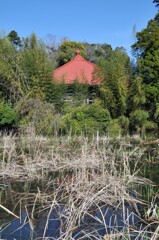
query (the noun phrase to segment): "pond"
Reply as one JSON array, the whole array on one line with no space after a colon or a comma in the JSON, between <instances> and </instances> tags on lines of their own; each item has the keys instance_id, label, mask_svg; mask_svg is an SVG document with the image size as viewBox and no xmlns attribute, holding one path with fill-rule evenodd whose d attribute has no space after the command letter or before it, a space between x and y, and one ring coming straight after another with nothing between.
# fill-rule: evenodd
<instances>
[{"instance_id":1,"label":"pond","mask_svg":"<svg viewBox=\"0 0 159 240\"><path fill-rule=\"evenodd\" d=\"M78 224L68 232L66 230L66 223L67 213L64 205L61 205L54 209L50 212L49 217L44 214L39 218L41 219L34 229L32 228L31 223L29 223L26 212L23 213L20 219L15 219L9 224L3 227L4 231L1 231L1 239L14 240L14 239L19 240L36 239L60 239L61 235L65 239L95 239L103 239L104 235L125 236L128 234L131 239L135 239L139 235L139 231L143 231L146 225L141 221L141 217L138 216L136 209L129 204L125 204L123 209L123 206L119 206L117 210L115 207L109 206L101 206L100 208L94 207L87 212L81 219L80 223L76 223ZM127 233L127 227L132 225L132 229Z\"/></svg>"},{"instance_id":2,"label":"pond","mask_svg":"<svg viewBox=\"0 0 159 240\"><path fill-rule=\"evenodd\" d=\"M6 208L11 210L11 214L3 209L0 209L0 219L1 225L0 238L9 240L45 239L103 239L104 235L115 237L120 237L132 239L139 239L141 234L143 239L148 239L154 234L156 227L155 222L146 222L145 213L148 207L142 199L150 203L154 194L158 193L159 177L159 146L157 141L144 142L120 139L113 141L102 140L96 143L87 141L88 139L67 142L57 141L54 148L48 147L45 142L44 147L41 142L36 145L31 144L23 146L23 156L28 156L21 160L19 156L16 160L17 166L13 164L12 169L16 170L14 175L4 172L0 187L2 188L0 198L2 203ZM130 171L133 175L133 169L140 169L138 175L152 180L154 184L144 184L138 187L132 183L131 188L128 188L127 183L131 180ZM11 167L11 160L2 165L7 172ZM18 154L21 154L21 148L18 144ZM20 179L21 168L25 172ZM136 194L137 189L143 196ZM12 213L20 217L18 218L13 217ZM129 161L132 161L131 165L129 170ZM66 164L65 159L70 159ZM78 182L73 182L75 177ZM16 173L18 178L14 178ZM113 196L113 191L116 196Z\"/></svg>"}]
</instances>

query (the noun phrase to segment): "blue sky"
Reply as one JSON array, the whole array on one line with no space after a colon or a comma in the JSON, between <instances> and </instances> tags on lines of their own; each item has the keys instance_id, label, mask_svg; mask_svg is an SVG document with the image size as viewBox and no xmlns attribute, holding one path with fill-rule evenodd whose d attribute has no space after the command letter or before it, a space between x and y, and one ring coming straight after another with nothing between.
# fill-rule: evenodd
<instances>
[{"instance_id":1,"label":"blue sky","mask_svg":"<svg viewBox=\"0 0 159 240\"><path fill-rule=\"evenodd\" d=\"M126 48L129 54L130 47L133 43L133 27L136 26L136 31L140 31L146 26L148 21L156 15L157 9L153 3L153 0L15 0L0 0L1 13L0 14L0 31L7 34L12 30L17 31L20 37L24 36L25 37L34 32L38 35L37 36L46 40L48 34L51 34L57 38L57 41L66 36L69 40L93 43L106 43L111 44L113 48L122 46Z\"/></svg>"}]
</instances>

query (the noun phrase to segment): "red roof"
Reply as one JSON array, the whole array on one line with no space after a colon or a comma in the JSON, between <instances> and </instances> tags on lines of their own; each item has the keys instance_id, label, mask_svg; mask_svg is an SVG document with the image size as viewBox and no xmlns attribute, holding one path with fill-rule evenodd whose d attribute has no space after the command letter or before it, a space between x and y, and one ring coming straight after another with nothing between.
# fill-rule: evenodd
<instances>
[{"instance_id":1,"label":"red roof","mask_svg":"<svg viewBox=\"0 0 159 240\"><path fill-rule=\"evenodd\" d=\"M99 84L100 82L99 78L95 76L94 71L96 67L96 65L86 60L80 55L80 51L78 49L76 52L76 56L72 60L60 67L55 70L54 70L53 74L55 81L60 82L64 81L64 83L69 84L73 83L74 80L78 80L80 84L81 83L84 84L84 83L92 85L93 84Z\"/></svg>"}]
</instances>

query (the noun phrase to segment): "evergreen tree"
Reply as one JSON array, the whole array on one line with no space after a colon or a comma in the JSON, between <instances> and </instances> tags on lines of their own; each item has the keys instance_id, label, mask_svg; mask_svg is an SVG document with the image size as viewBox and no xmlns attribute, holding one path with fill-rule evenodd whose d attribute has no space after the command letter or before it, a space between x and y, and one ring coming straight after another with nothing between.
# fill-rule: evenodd
<instances>
[{"instance_id":1,"label":"evergreen tree","mask_svg":"<svg viewBox=\"0 0 159 240\"><path fill-rule=\"evenodd\" d=\"M137 74L143 79L144 89L145 87L146 101L146 110L149 111L151 119L154 120L154 115L156 111L157 105L159 102L159 14L155 14L157 15L153 19L149 21L147 27L140 32L138 32L136 36L137 40L135 44L132 46L135 56L137 59Z\"/></svg>"}]
</instances>

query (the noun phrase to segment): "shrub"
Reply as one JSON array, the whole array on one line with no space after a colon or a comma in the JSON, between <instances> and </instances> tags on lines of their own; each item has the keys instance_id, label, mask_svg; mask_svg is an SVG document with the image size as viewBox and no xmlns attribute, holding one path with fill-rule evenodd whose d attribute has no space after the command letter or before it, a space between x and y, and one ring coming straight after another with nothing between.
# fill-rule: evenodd
<instances>
[{"instance_id":1,"label":"shrub","mask_svg":"<svg viewBox=\"0 0 159 240\"><path fill-rule=\"evenodd\" d=\"M17 117L17 116L13 108L11 107L9 106L11 105L1 102L0 103L0 125L3 126L13 126L11 125L15 124Z\"/></svg>"},{"instance_id":2,"label":"shrub","mask_svg":"<svg viewBox=\"0 0 159 240\"><path fill-rule=\"evenodd\" d=\"M17 107L17 110L19 114L19 122L20 126L26 127L30 126L34 128L36 133L37 134L50 135L54 134L57 129L58 115L55 114L55 110L53 105L45 102L43 102L37 99L29 99L21 103L21 105Z\"/></svg>"},{"instance_id":3,"label":"shrub","mask_svg":"<svg viewBox=\"0 0 159 240\"><path fill-rule=\"evenodd\" d=\"M130 122L131 130L134 129L139 133L143 133L144 131L150 129L148 130L153 130L157 128L157 126L154 122L150 121L149 120L149 113L147 111L139 109L136 110L130 113Z\"/></svg>"},{"instance_id":4,"label":"shrub","mask_svg":"<svg viewBox=\"0 0 159 240\"><path fill-rule=\"evenodd\" d=\"M129 130L129 119L128 118L124 116L120 116L118 119L118 122L121 128L122 128L122 132L123 134L127 134Z\"/></svg>"},{"instance_id":5,"label":"shrub","mask_svg":"<svg viewBox=\"0 0 159 240\"><path fill-rule=\"evenodd\" d=\"M112 137L116 137L121 134L122 130L122 129L119 123L118 119L114 119L110 121L107 131L110 136Z\"/></svg>"},{"instance_id":6,"label":"shrub","mask_svg":"<svg viewBox=\"0 0 159 240\"><path fill-rule=\"evenodd\" d=\"M108 110L103 108L97 100L93 104L89 105L84 105L77 107L73 109L68 109L68 110L65 115L61 118L59 125L61 132L65 134L66 133L70 132L73 134L79 134L83 132L86 134L93 134L97 132L98 131L102 133L105 132L108 126L110 119L110 115Z\"/></svg>"}]
</instances>

